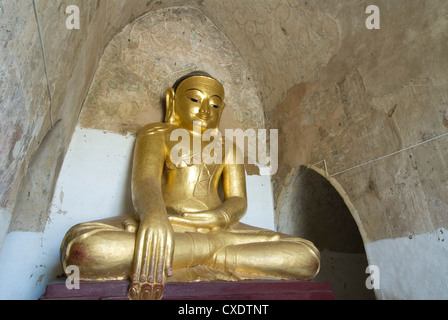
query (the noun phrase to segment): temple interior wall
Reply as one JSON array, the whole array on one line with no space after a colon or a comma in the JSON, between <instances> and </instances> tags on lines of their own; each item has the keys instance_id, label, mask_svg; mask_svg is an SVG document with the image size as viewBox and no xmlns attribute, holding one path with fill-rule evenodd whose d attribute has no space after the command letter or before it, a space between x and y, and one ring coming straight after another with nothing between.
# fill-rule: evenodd
<instances>
[{"instance_id":1,"label":"temple interior wall","mask_svg":"<svg viewBox=\"0 0 448 320\"><path fill-rule=\"evenodd\" d=\"M36 22L33 2L2 0L0 4L1 43L0 86L1 161L0 210L0 283L21 283L9 294L16 298L36 298L46 283L57 274L58 245L67 225L108 215L129 208L127 189L112 189L113 183L106 183L107 196L95 191L96 204L85 200L86 208L77 210L85 201L60 188L74 182L73 190L82 189L81 174L63 175L68 159L83 154L74 144L94 138L101 147L114 137L123 142L113 142L118 150L88 150L82 166L97 164L85 173L85 184L99 190L109 174L98 176L100 159L121 167L117 182L128 182L129 167L123 164L129 159L135 134L142 125L163 120L163 91L178 75L193 69L205 69L223 81L229 98L222 128L262 128L279 130L279 171L271 177L261 176L258 166L248 166L248 180L254 196L248 218L296 236L306 235L319 246L336 269L364 248L368 264L377 265L381 273L381 288L374 291L379 299L448 299L448 252L446 238L448 222L448 86L446 76L448 72L447 32L448 2L441 0L374 1L381 11L381 29L371 31L364 26L370 1L314 1L290 0L226 1L204 0L119 1L81 0L35 1L40 24ZM80 7L81 26L80 30L67 30L65 10L70 4ZM355 248L350 236L342 236L349 226L358 232L363 248ZM303 168L311 165L320 174L318 178ZM263 210L263 223L251 215Z\"/></svg>"}]
</instances>

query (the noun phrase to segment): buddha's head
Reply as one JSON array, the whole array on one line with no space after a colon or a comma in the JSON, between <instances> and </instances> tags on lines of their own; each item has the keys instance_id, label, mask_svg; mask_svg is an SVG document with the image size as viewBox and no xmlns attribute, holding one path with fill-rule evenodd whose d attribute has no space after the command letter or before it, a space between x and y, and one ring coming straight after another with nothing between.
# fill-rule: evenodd
<instances>
[{"instance_id":1,"label":"buddha's head","mask_svg":"<svg viewBox=\"0 0 448 320\"><path fill-rule=\"evenodd\" d=\"M200 71L196 71L185 76L177 80L173 87L167 90L166 99L166 105L167 109L166 122L188 130L193 130L193 126L194 122L200 122L203 130L210 129L214 129L218 128L223 110L225 105L224 100L225 93L222 84L207 73Z\"/></svg>"}]
</instances>

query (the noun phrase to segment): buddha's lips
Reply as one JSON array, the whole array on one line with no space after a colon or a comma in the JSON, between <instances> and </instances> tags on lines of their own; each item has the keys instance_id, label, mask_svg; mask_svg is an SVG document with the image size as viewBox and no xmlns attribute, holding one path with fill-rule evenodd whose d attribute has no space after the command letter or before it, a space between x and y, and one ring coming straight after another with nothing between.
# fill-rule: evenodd
<instances>
[{"instance_id":1,"label":"buddha's lips","mask_svg":"<svg viewBox=\"0 0 448 320\"><path fill-rule=\"evenodd\" d=\"M205 120L210 120L211 118L211 116L206 114L200 114L196 115L202 120L207 121Z\"/></svg>"}]
</instances>

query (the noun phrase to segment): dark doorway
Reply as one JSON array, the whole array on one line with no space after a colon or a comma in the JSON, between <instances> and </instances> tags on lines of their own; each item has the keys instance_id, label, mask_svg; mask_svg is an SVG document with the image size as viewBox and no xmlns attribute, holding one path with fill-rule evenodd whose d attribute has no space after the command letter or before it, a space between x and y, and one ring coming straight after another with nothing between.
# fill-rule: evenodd
<instances>
[{"instance_id":1,"label":"dark doorway","mask_svg":"<svg viewBox=\"0 0 448 320\"><path fill-rule=\"evenodd\" d=\"M331 282L337 300L356 299L368 300L375 299L374 290L368 290L364 284L369 275L365 273L368 263L362 238L356 223L350 211L341 196L329 181L314 170L301 166L291 179L285 189L278 205L278 231L289 234L312 241L317 246L321 253L321 271L314 281L325 282Z\"/></svg>"}]
</instances>

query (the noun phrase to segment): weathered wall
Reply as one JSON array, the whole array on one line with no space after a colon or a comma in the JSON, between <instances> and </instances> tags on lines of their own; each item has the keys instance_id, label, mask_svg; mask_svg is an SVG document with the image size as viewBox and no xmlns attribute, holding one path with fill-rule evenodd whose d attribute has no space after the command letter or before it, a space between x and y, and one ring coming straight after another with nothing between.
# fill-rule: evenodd
<instances>
[{"instance_id":1,"label":"weathered wall","mask_svg":"<svg viewBox=\"0 0 448 320\"><path fill-rule=\"evenodd\" d=\"M410 1L403 5L398 2L386 2L378 4L383 9L381 30L367 30L363 25L365 16L356 14L366 7L362 2L355 6L319 5L320 9L335 17L340 34L338 50L332 57L321 76L309 82L298 83L290 87L284 100L279 104L275 114L270 119L270 125L280 129L285 140L279 147L288 151L280 152L283 173L276 177L276 181L282 181L289 172L301 164L313 164L325 159L331 175L436 137L446 133L447 101L446 73L448 66L446 47L446 25L447 4L436 1ZM446 191L447 180L445 163L447 139L443 138L433 142L348 172L337 175L335 179L339 181L360 213L363 234L366 242L427 232L448 224Z\"/></svg>"},{"instance_id":2,"label":"weathered wall","mask_svg":"<svg viewBox=\"0 0 448 320\"><path fill-rule=\"evenodd\" d=\"M1 211L0 216L0 245L8 228L12 210L16 202L18 191L32 153L37 147L44 134L41 131L41 127L49 128L49 102L46 90L46 83L41 55L39 37L35 23L33 6L31 2L18 6L13 2L2 1L0 13L1 23L1 43L0 52L1 56L0 75L1 129L0 142L1 150L0 161L1 165L0 200Z\"/></svg>"},{"instance_id":3,"label":"weathered wall","mask_svg":"<svg viewBox=\"0 0 448 320\"><path fill-rule=\"evenodd\" d=\"M34 161L34 171L29 173L27 185L36 177L38 187L27 190L34 199L43 199L34 203L38 215L43 214L44 222L53 184L64 153L64 148L69 140L83 100L90 85L89 73L95 68L101 52L99 42L95 40L102 28L95 27L94 19L98 23L95 7L87 6L82 7L82 14L89 17L88 27L76 33L69 33L65 27L65 16L63 12L69 1L61 1L57 3L45 1L38 1L36 7L40 18L48 72L50 84L51 96L48 91L41 44L32 1L23 2L9 1L2 1L0 10L2 28L1 32L2 44L0 51L2 56L0 89L2 102L1 113L1 182L0 199L1 207L0 244L2 242L18 198L20 188L37 149L54 124L61 120L57 134L45 139L54 141L45 144L53 147L40 152L53 159L47 162ZM47 174L43 175L39 166L52 167L47 171L53 176L46 180ZM25 228L43 228L38 224L32 226L24 220ZM70 1L79 5L80 1Z\"/></svg>"},{"instance_id":4,"label":"weathered wall","mask_svg":"<svg viewBox=\"0 0 448 320\"><path fill-rule=\"evenodd\" d=\"M338 29L338 42L328 62L321 66L321 73L308 81L301 81L291 84L282 100L267 121L269 127L280 128L280 172L274 179L274 189L278 216L285 214L282 210L286 203L292 202L298 206L297 212L304 217L295 219L302 221L315 212L304 213L301 191L290 190L290 180L297 175L301 165L315 165L342 191L362 234L370 263L380 267L383 281L377 296L384 299L403 298L446 298L448 294L446 283L448 275L444 268L434 268L433 264L446 263L448 258L447 246L442 237L448 224L447 125L448 105L446 76L448 69L446 39L448 4L441 1L375 1L381 10L381 30L369 30L363 25L367 16L362 14L370 2L310 2L308 6L331 17ZM307 190L308 184L298 184L295 189ZM286 221L278 221L280 228Z\"/></svg>"},{"instance_id":5,"label":"weathered wall","mask_svg":"<svg viewBox=\"0 0 448 320\"><path fill-rule=\"evenodd\" d=\"M441 266L446 265L448 254L444 236L448 222L447 147L448 108L446 75L448 70L447 26L448 4L443 0L421 0L375 1L381 11L381 30L367 30L365 9L372 1L245 0L161 1L75 1L37 1L47 59L50 83L53 95L51 115L56 129L41 143L51 128L49 100L38 33L32 3L2 0L0 4L2 62L0 66L1 138L0 242L7 231L42 231L47 221L49 203L57 174L103 51L111 39L129 23L144 14L168 7L187 6L200 10L226 39L224 47L231 45L239 55L221 75L230 76L233 62L240 61L246 66L244 83L255 89L249 104L254 106L258 98L264 114L254 107L246 113L235 104L228 119L232 125L263 123L268 128L279 129L279 173L272 178L277 212L291 202L306 198L307 185L299 185L290 190L291 181L302 165L318 163L325 159L331 182L343 196L359 228L371 263L380 265L384 287L376 293L379 298L448 298L448 275L445 269L427 263L432 260ZM81 30L66 30L64 9L73 3L81 8ZM182 53L176 51L176 60L160 54L160 63L152 64L171 73L176 70L171 62L183 61ZM117 120L109 129L118 132L132 131L141 125L136 116L132 125L123 128ZM132 105L125 105L117 114L133 117ZM153 110L141 118L161 117L161 110ZM135 51L133 38L122 53ZM22 203L31 199L31 193L42 194L27 206ZM139 97L149 103L159 95L152 92L152 99ZM134 71L136 76L144 79L143 70ZM298 216L305 212L296 201ZM22 200L11 218L19 196ZM408 278L400 277L400 270L407 272ZM38 218L28 209L35 207ZM169 14L166 19L168 25L173 17ZM125 53L120 61L127 62ZM382 157L404 149L389 157ZM409 277L419 280L411 283Z\"/></svg>"}]
</instances>

